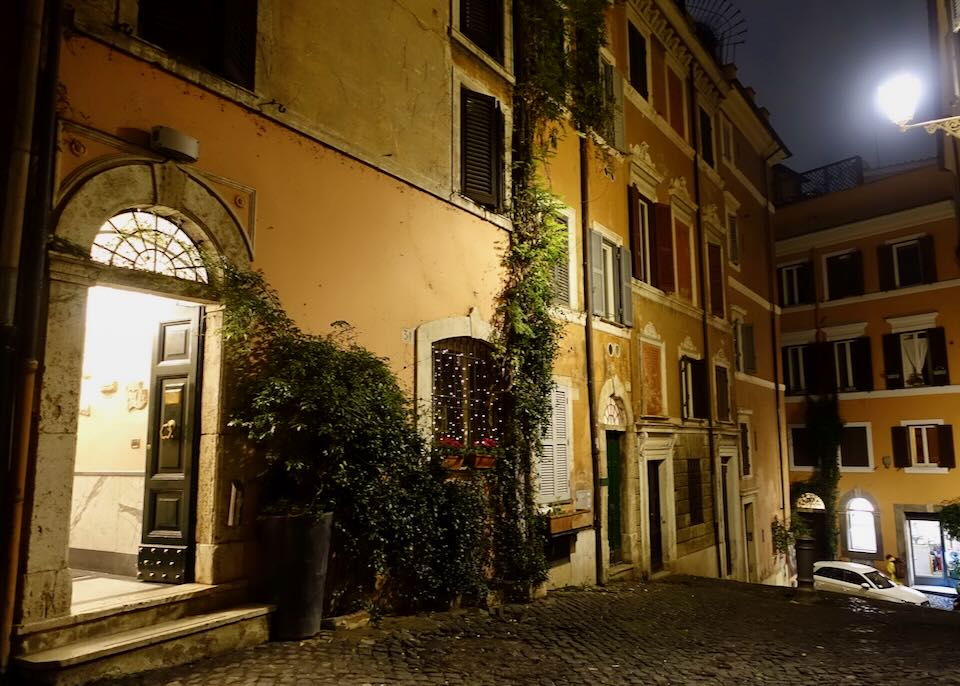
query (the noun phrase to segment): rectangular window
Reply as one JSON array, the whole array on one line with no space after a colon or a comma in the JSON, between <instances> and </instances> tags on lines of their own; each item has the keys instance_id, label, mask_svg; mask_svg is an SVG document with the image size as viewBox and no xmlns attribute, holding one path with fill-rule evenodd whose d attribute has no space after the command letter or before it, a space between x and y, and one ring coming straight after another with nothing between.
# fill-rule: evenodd
<instances>
[{"instance_id":1,"label":"rectangular window","mask_svg":"<svg viewBox=\"0 0 960 686\"><path fill-rule=\"evenodd\" d=\"M570 391L566 386L554 385L551 395L551 418L543 436L543 451L538 467L539 502L555 502L570 499Z\"/></svg>"},{"instance_id":2,"label":"rectangular window","mask_svg":"<svg viewBox=\"0 0 960 686\"><path fill-rule=\"evenodd\" d=\"M744 323L743 321L736 321L734 325L734 338L736 371L754 374L757 370L755 340L755 330L753 324Z\"/></svg>"},{"instance_id":3,"label":"rectangular window","mask_svg":"<svg viewBox=\"0 0 960 686\"><path fill-rule=\"evenodd\" d=\"M946 341L943 327L884 335L883 340L886 385L888 389L949 385L949 379L946 352Z\"/></svg>"},{"instance_id":4,"label":"rectangular window","mask_svg":"<svg viewBox=\"0 0 960 686\"><path fill-rule=\"evenodd\" d=\"M703 159L709 166L714 167L715 163L713 132L713 121L711 115L701 107L699 113L700 137L700 151Z\"/></svg>"},{"instance_id":5,"label":"rectangular window","mask_svg":"<svg viewBox=\"0 0 960 686\"><path fill-rule=\"evenodd\" d=\"M684 80L673 69L667 66L666 73L668 114L667 118L670 125L679 136L685 140L687 139L685 106L686 98Z\"/></svg>"},{"instance_id":6,"label":"rectangular window","mask_svg":"<svg viewBox=\"0 0 960 686\"><path fill-rule=\"evenodd\" d=\"M704 523L703 492L701 468L701 459L687 459L688 481L688 489L690 516L690 524L693 525Z\"/></svg>"},{"instance_id":7,"label":"rectangular window","mask_svg":"<svg viewBox=\"0 0 960 686\"><path fill-rule=\"evenodd\" d=\"M196 2L185 0L139 0L138 33L141 38L158 46L177 59L209 71L249 90L254 89L257 39L257 0L232 0L228 2Z\"/></svg>"},{"instance_id":8,"label":"rectangular window","mask_svg":"<svg viewBox=\"0 0 960 686\"><path fill-rule=\"evenodd\" d=\"M721 154L724 161L731 165L735 165L734 142L734 131L733 126L729 119L725 116L721 114L720 119L721 141Z\"/></svg>"},{"instance_id":9,"label":"rectangular window","mask_svg":"<svg viewBox=\"0 0 960 686\"><path fill-rule=\"evenodd\" d=\"M494 97L461 88L461 190L464 195L481 205L495 210L499 208L502 202L503 174L503 116L498 102Z\"/></svg>"},{"instance_id":10,"label":"rectangular window","mask_svg":"<svg viewBox=\"0 0 960 686\"><path fill-rule=\"evenodd\" d=\"M717 409L717 417L718 421L730 421L730 403L729 376L727 367L715 366L715 385Z\"/></svg>"},{"instance_id":11,"label":"rectangular window","mask_svg":"<svg viewBox=\"0 0 960 686\"><path fill-rule=\"evenodd\" d=\"M934 245L932 236L921 237L878 246L878 259L881 290L888 290L926 283L936 282L936 274Z\"/></svg>"},{"instance_id":12,"label":"rectangular window","mask_svg":"<svg viewBox=\"0 0 960 686\"><path fill-rule=\"evenodd\" d=\"M850 252L829 256L825 259L827 282L827 298L832 300L859 295L863 295L863 283L862 254L858 249Z\"/></svg>"},{"instance_id":13,"label":"rectangular window","mask_svg":"<svg viewBox=\"0 0 960 686\"><path fill-rule=\"evenodd\" d=\"M810 357L810 346L788 346L783 349L783 363L787 394L795 395L804 393L807 389L806 374L806 365Z\"/></svg>"},{"instance_id":14,"label":"rectangular window","mask_svg":"<svg viewBox=\"0 0 960 686\"><path fill-rule=\"evenodd\" d=\"M503 59L503 0L460 0L460 31L483 51L496 61L502 63Z\"/></svg>"},{"instance_id":15,"label":"rectangular window","mask_svg":"<svg viewBox=\"0 0 960 686\"><path fill-rule=\"evenodd\" d=\"M707 404L707 373L705 361L687 357L683 357L680 362L681 382L681 407L683 419L704 419L708 417L709 408Z\"/></svg>"},{"instance_id":16,"label":"rectangular window","mask_svg":"<svg viewBox=\"0 0 960 686\"><path fill-rule=\"evenodd\" d=\"M869 443L869 426L844 425L840 447L840 466L846 468L867 468L871 467Z\"/></svg>"},{"instance_id":17,"label":"rectangular window","mask_svg":"<svg viewBox=\"0 0 960 686\"><path fill-rule=\"evenodd\" d=\"M632 22L628 22L629 75L631 86L645 99L649 98L647 61L647 42L645 37Z\"/></svg>"},{"instance_id":18,"label":"rectangular window","mask_svg":"<svg viewBox=\"0 0 960 686\"><path fill-rule=\"evenodd\" d=\"M730 213L727 217L728 256L730 262L736 265L740 265L740 239L737 215Z\"/></svg>"},{"instance_id":19,"label":"rectangular window","mask_svg":"<svg viewBox=\"0 0 960 686\"><path fill-rule=\"evenodd\" d=\"M621 75L610 61L601 55L600 60L600 74L601 90L604 106L611 114L608 127L602 134L605 141L608 145L619 150L625 150L623 108L623 83Z\"/></svg>"},{"instance_id":20,"label":"rectangular window","mask_svg":"<svg viewBox=\"0 0 960 686\"><path fill-rule=\"evenodd\" d=\"M891 429L895 468L917 467L922 468L956 468L952 425L935 423L917 423L904 426L895 426Z\"/></svg>"},{"instance_id":21,"label":"rectangular window","mask_svg":"<svg viewBox=\"0 0 960 686\"><path fill-rule=\"evenodd\" d=\"M643 384L643 415L648 416L666 416L666 410L663 386L662 345L646 341L641 341L641 369Z\"/></svg>"},{"instance_id":22,"label":"rectangular window","mask_svg":"<svg viewBox=\"0 0 960 686\"><path fill-rule=\"evenodd\" d=\"M500 439L502 391L496 381L502 376L494 357L492 347L484 341L467 337L458 337L438 341L432 344L433 381L432 386L432 410L435 440L446 438L455 439L468 447L485 438Z\"/></svg>"},{"instance_id":23,"label":"rectangular window","mask_svg":"<svg viewBox=\"0 0 960 686\"><path fill-rule=\"evenodd\" d=\"M785 307L813 303L814 297L812 266L810 262L804 262L778 268L778 283L780 306Z\"/></svg>"},{"instance_id":24,"label":"rectangular window","mask_svg":"<svg viewBox=\"0 0 960 686\"><path fill-rule=\"evenodd\" d=\"M642 196L635 186L631 185L628 189L628 210L630 229L631 246L634 258L633 269L633 277L646 283L653 285L654 281L652 272L653 248L650 221L650 202Z\"/></svg>"},{"instance_id":25,"label":"rectangular window","mask_svg":"<svg viewBox=\"0 0 960 686\"><path fill-rule=\"evenodd\" d=\"M868 336L860 338L833 342L835 385L836 390L843 392L862 391L873 391L872 376L871 350Z\"/></svg>"},{"instance_id":26,"label":"rectangular window","mask_svg":"<svg viewBox=\"0 0 960 686\"><path fill-rule=\"evenodd\" d=\"M617 245L603 237L600 233L593 231L591 235L592 291L593 314L613 322L629 326L633 325L631 275L631 258L629 249Z\"/></svg>"},{"instance_id":27,"label":"rectangular window","mask_svg":"<svg viewBox=\"0 0 960 686\"><path fill-rule=\"evenodd\" d=\"M725 316L724 297L724 287L722 253L721 246L712 242L708 242L707 247L710 306L710 311L712 315L723 318Z\"/></svg>"},{"instance_id":28,"label":"rectangular window","mask_svg":"<svg viewBox=\"0 0 960 686\"><path fill-rule=\"evenodd\" d=\"M809 444L808 435L806 427L791 427L789 436L790 440L790 449L791 463L792 467L801 468L809 468L817 466L817 461Z\"/></svg>"},{"instance_id":29,"label":"rectangular window","mask_svg":"<svg viewBox=\"0 0 960 686\"><path fill-rule=\"evenodd\" d=\"M739 437L742 475L743 479L752 476L752 461L750 434L749 424L745 422L739 422Z\"/></svg>"}]
</instances>

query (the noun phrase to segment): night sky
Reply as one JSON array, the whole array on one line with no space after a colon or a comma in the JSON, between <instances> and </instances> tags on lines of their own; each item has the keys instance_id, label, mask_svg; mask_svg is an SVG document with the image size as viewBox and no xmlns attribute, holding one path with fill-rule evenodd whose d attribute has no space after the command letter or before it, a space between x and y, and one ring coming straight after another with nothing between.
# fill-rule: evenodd
<instances>
[{"instance_id":1,"label":"night sky","mask_svg":"<svg viewBox=\"0 0 960 686\"><path fill-rule=\"evenodd\" d=\"M770 109L772 124L793 154L786 164L800 172L859 153L870 168L935 156L934 137L919 130L904 134L879 113L875 104L876 87L885 77L900 70L909 70L924 81L927 97L933 97L934 85L926 0L728 0L742 12L748 27L744 45L738 46L736 54L740 82L757 90L757 103Z\"/></svg>"}]
</instances>

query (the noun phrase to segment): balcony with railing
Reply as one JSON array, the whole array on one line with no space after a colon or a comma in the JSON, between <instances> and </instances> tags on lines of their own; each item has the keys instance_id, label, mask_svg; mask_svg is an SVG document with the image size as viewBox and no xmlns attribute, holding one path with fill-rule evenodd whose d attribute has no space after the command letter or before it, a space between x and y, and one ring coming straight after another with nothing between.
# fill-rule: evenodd
<instances>
[{"instance_id":1,"label":"balcony with railing","mask_svg":"<svg viewBox=\"0 0 960 686\"><path fill-rule=\"evenodd\" d=\"M796 172L779 164L774 170L774 180L775 200L777 205L784 205L856 187L864 183L864 165L861 157L854 156L803 172Z\"/></svg>"}]
</instances>

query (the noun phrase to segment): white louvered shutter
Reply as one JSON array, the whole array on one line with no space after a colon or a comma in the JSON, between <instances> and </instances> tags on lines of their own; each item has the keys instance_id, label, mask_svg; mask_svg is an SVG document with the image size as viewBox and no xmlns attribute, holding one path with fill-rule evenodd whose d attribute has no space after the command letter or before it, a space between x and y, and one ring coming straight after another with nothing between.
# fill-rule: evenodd
<instances>
[{"instance_id":1,"label":"white louvered shutter","mask_svg":"<svg viewBox=\"0 0 960 686\"><path fill-rule=\"evenodd\" d=\"M555 386L551 395L552 414L550 423L543 436L543 453L538 469L539 496L540 502L553 502L569 499L570 495L569 473L570 465L570 444L569 389L565 387Z\"/></svg>"}]
</instances>

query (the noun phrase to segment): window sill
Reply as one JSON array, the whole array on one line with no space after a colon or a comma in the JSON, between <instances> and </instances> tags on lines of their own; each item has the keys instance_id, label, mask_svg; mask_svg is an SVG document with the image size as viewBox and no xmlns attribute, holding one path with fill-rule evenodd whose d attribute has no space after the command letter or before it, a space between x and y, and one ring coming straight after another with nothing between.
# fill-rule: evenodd
<instances>
[{"instance_id":1,"label":"window sill","mask_svg":"<svg viewBox=\"0 0 960 686\"><path fill-rule=\"evenodd\" d=\"M918 466L903 468L903 473L916 474L948 474L950 470L948 468L940 467Z\"/></svg>"},{"instance_id":2,"label":"window sill","mask_svg":"<svg viewBox=\"0 0 960 686\"><path fill-rule=\"evenodd\" d=\"M502 64L498 63L495 59L479 48L476 44L454 27L450 27L449 32L452 39L465 50L485 64L493 72L512 86L516 84L516 80L513 74L508 71Z\"/></svg>"},{"instance_id":3,"label":"window sill","mask_svg":"<svg viewBox=\"0 0 960 686\"><path fill-rule=\"evenodd\" d=\"M492 211L478 204L474 201L458 191L454 191L449 197L449 201L453 204L475 215L508 231L513 231L512 222L505 216Z\"/></svg>"},{"instance_id":4,"label":"window sill","mask_svg":"<svg viewBox=\"0 0 960 686\"><path fill-rule=\"evenodd\" d=\"M725 183L715 168L705 161L701 156L699 159L699 169L721 190L725 188Z\"/></svg>"},{"instance_id":5,"label":"window sill","mask_svg":"<svg viewBox=\"0 0 960 686\"><path fill-rule=\"evenodd\" d=\"M871 473L876 471L876 468L872 466L864 467L848 467L840 466L840 473Z\"/></svg>"}]
</instances>

